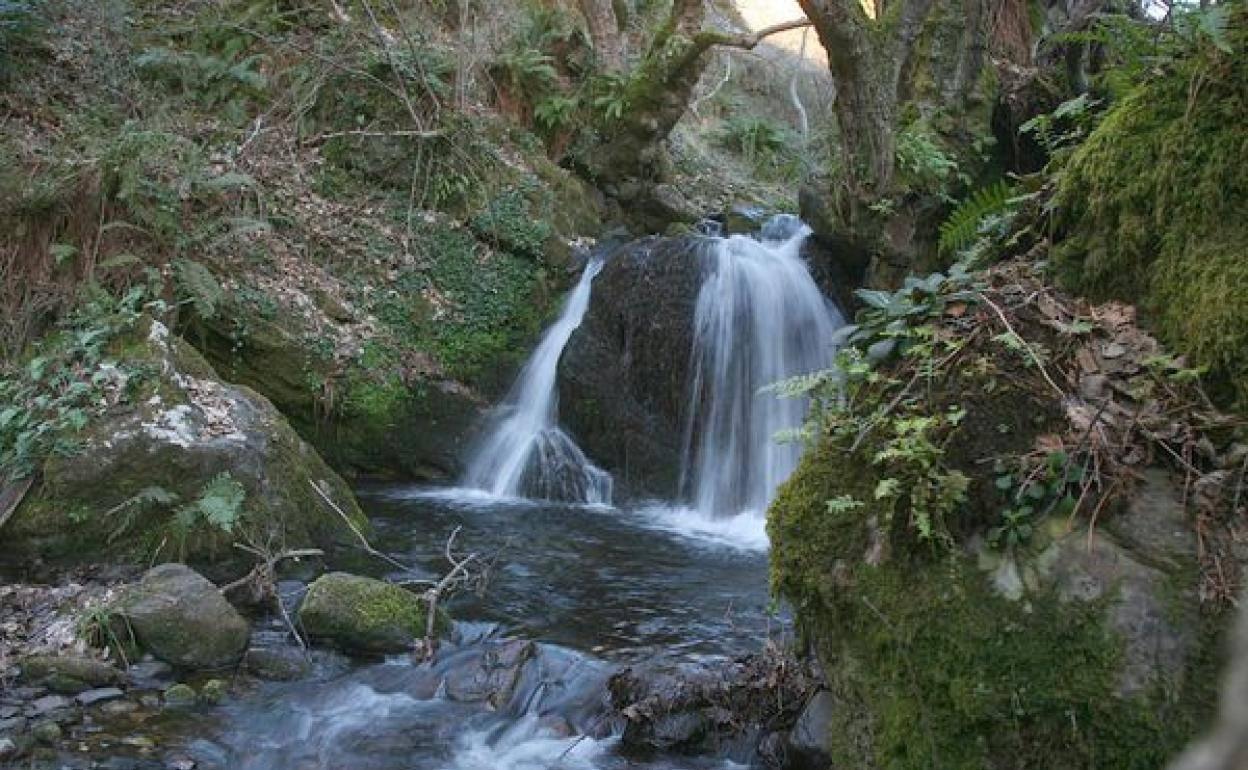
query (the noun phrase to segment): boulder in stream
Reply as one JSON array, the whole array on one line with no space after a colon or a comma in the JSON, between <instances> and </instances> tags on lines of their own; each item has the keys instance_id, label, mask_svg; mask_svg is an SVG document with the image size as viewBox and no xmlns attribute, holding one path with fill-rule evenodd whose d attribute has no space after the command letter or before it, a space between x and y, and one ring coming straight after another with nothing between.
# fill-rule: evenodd
<instances>
[{"instance_id":1,"label":"boulder in stream","mask_svg":"<svg viewBox=\"0 0 1248 770\"><path fill-rule=\"evenodd\" d=\"M395 653L409 650L427 634L427 604L424 598L399 586L379 580L340 572L323 575L310 586L298 613L298 621L311 638L329 642L348 652L369 653ZM450 620L440 611L435 624L435 633L441 634L449 630Z\"/></svg>"},{"instance_id":2,"label":"boulder in stream","mask_svg":"<svg viewBox=\"0 0 1248 770\"><path fill-rule=\"evenodd\" d=\"M157 657L181 669L196 670L224 669L237 664L247 646L250 630L248 624L222 596L215 585L183 564L164 564L149 570L138 583L128 587L114 608L124 627L132 631L137 644Z\"/></svg>"},{"instance_id":3,"label":"boulder in stream","mask_svg":"<svg viewBox=\"0 0 1248 770\"><path fill-rule=\"evenodd\" d=\"M560 362L558 385L561 418L586 454L611 471L625 494L672 498L677 490L685 427L684 420L697 299L703 281L705 261L701 246L706 238L689 236L673 238L646 238L621 247L611 255L594 283L590 307L580 327L573 333Z\"/></svg>"}]
</instances>

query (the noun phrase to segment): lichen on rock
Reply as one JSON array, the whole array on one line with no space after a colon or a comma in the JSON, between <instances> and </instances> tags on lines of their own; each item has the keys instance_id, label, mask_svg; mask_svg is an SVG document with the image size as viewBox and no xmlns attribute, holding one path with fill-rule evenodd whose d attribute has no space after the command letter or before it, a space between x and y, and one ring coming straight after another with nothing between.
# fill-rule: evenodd
<instances>
[{"instance_id":1,"label":"lichen on rock","mask_svg":"<svg viewBox=\"0 0 1248 770\"><path fill-rule=\"evenodd\" d=\"M121 391L125 394L94 417L79 435L78 451L51 456L44 461L40 480L6 526L5 537L14 548L80 561L108 552L133 555L159 553L167 557L211 560L238 556L228 544L239 537L271 538L290 547L333 543L347 528L340 516L325 505L311 485L318 484L357 526L368 526L349 488L292 429L271 403L250 389L221 382L204 359L157 320L149 319L134 332L112 344L119 368L143 375ZM215 480L227 480L241 489L235 518L214 527L191 520L190 527L173 528L179 508L198 502Z\"/></svg>"}]
</instances>

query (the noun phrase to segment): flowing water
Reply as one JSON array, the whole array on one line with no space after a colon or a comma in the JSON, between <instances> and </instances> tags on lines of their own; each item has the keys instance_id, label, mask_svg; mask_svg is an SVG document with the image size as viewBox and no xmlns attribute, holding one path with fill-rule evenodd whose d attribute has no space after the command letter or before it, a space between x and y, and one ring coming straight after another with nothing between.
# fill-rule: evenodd
<instances>
[{"instance_id":1,"label":"flowing water","mask_svg":"<svg viewBox=\"0 0 1248 770\"><path fill-rule=\"evenodd\" d=\"M688 399L686 445L681 484L694 509L708 517L762 516L776 488L795 470L801 451L800 444L778 442L777 434L801 426L808 405L801 399L782 399L763 391L768 385L827 367L832 359L831 339L844 320L816 285L799 253L811 230L791 215L773 218L757 238L742 235L708 240L710 271L700 291L696 309L691 385Z\"/></svg>"},{"instance_id":2,"label":"flowing water","mask_svg":"<svg viewBox=\"0 0 1248 770\"><path fill-rule=\"evenodd\" d=\"M685 473L692 508L653 504L611 507L611 476L595 466L559 426L555 379L559 356L588 309L592 284L603 263L593 260L491 421L462 481L468 489L383 488L361 494L374 525L373 543L396 559L436 576L446 567L442 551L448 535L458 530L458 544L493 558L489 593L485 598L458 597L449 609L458 620L453 637L431 665L400 658L364 665L318 651L314 675L299 682L267 683L217 709L171 716L164 745L187 753L201 770L514 770L649 768L663 770L738 767L725 759L636 759L618 753L618 726L606 720L606 680L623 665L681 666L757 652L777 626L769 607L763 511L775 488L796 465L799 449L774 443L776 432L799 425L806 405L759 392L766 384L828 365L828 341L841 318L818 291L798 253L809 230L792 218L779 218L757 237L707 238L707 278L698 299ZM282 644L281 626L273 619L257 636ZM376 574L377 561L342 562L339 567ZM476 696L497 687L501 677L515 682L487 702Z\"/></svg>"},{"instance_id":3,"label":"flowing water","mask_svg":"<svg viewBox=\"0 0 1248 770\"><path fill-rule=\"evenodd\" d=\"M723 759L640 759L621 756L613 727L603 721L607 677L621 666L639 664L676 666L757 652L779 623L768 612L766 555L759 538L732 531L692 533L660 509L630 510L489 498L450 490L385 488L366 491L361 500L376 524L372 540L379 549L432 575L445 568L441 553L446 537L458 526L458 542L479 552L500 554L487 597L460 596L450 607L457 621L454 639L430 667L401 657L362 666L333 655L321 655L315 675L305 681L268 683L213 710L180 712L166 728L162 746L195 759L199 770L611 770L626 768L669 770L739 767ZM512 697L495 704L467 702L463 694L481 680L476 663L484 655L505 655L505 636L542 640L535 658L523 670ZM281 636L276 621L258 635ZM370 562L345 565L353 571L369 571Z\"/></svg>"},{"instance_id":4,"label":"flowing water","mask_svg":"<svg viewBox=\"0 0 1248 770\"><path fill-rule=\"evenodd\" d=\"M592 464L577 445L558 425L556 378L559 359L572 334L580 324L589 306L592 282L603 266L602 260L593 260L588 264L557 322L548 330L524 367L508 395L490 418L479 444L472 452L463 481L465 486L487 492L497 497L525 498L605 504L611 502L612 483L610 475Z\"/></svg>"}]
</instances>

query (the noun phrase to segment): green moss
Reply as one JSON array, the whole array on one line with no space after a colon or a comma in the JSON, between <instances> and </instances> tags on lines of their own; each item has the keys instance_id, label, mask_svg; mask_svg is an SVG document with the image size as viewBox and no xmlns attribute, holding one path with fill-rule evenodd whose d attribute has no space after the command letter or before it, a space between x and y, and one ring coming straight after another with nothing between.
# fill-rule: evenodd
<instances>
[{"instance_id":1,"label":"green moss","mask_svg":"<svg viewBox=\"0 0 1248 770\"><path fill-rule=\"evenodd\" d=\"M1063 282L1095 298L1118 298L1137 303L1165 342L1190 356L1193 364L1209 367L1213 384L1224 400L1248 404L1248 176L1248 133L1243 132L1248 116L1248 25L1241 23L1227 31L1235 54L1207 50L1176 63L1165 73L1141 85L1114 107L1061 173L1057 198L1059 229L1065 236L1055 248L1055 262Z\"/></svg>"},{"instance_id":2,"label":"green moss","mask_svg":"<svg viewBox=\"0 0 1248 770\"><path fill-rule=\"evenodd\" d=\"M427 605L422 598L398 586L378 580L341 573L332 573L322 577L312 584L300 610L300 621L312 636L328 639L346 648L381 652L402 650L425 636L427 625ZM449 618L442 612L435 621L435 633L444 635L450 628Z\"/></svg>"},{"instance_id":3,"label":"green moss","mask_svg":"<svg viewBox=\"0 0 1248 770\"><path fill-rule=\"evenodd\" d=\"M1160 766L1192 735L1204 712L1187 693L1167 698L1163 693L1127 698L1115 694L1123 641L1109 628L1104 602L1063 602L1055 594L1040 592L1025 602L1011 602L995 594L972 560L960 552L940 557L909 552L892 537L872 532L873 504L837 514L828 513L826 500L847 494L868 502L875 482L863 461L827 445L808 453L797 473L781 490L769 514L774 590L794 604L803 634L816 644L833 692L842 705L833 718L834 766L894 768L1151 768ZM1211 677L1190 687L1194 692L1209 689Z\"/></svg>"}]
</instances>

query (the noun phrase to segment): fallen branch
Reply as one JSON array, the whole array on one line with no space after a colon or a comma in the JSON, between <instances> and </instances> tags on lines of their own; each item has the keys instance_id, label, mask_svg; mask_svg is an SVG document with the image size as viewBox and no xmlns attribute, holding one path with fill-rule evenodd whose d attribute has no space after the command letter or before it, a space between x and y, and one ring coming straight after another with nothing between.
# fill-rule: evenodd
<instances>
[{"instance_id":1,"label":"fallen branch","mask_svg":"<svg viewBox=\"0 0 1248 770\"><path fill-rule=\"evenodd\" d=\"M319 496L344 522L360 543L365 552L401 570L406 573L411 574L415 572L412 568L398 561L392 557L379 551L372 546L364 535L350 518L325 492L317 483L309 479L309 483ZM407 583L433 583L425 579L414 579Z\"/></svg>"},{"instance_id":2,"label":"fallen branch","mask_svg":"<svg viewBox=\"0 0 1248 770\"><path fill-rule=\"evenodd\" d=\"M1047 382L1062 399L1067 396L1066 392L1051 378L1038 355L1031 346L1014 328L1010 323L1003 310L981 291L980 296L995 312L1010 334L1020 342Z\"/></svg>"},{"instance_id":3,"label":"fallen branch","mask_svg":"<svg viewBox=\"0 0 1248 770\"><path fill-rule=\"evenodd\" d=\"M438 602L443 594L453 588L462 574L466 579L468 565L477 558L477 554L473 553L461 560L457 560L453 553L453 542L463 527L457 526L448 538L444 550L446 558L452 565L452 570L446 575L425 594L428 604L424 645L424 653L426 658L431 657L436 649L434 635Z\"/></svg>"}]
</instances>

